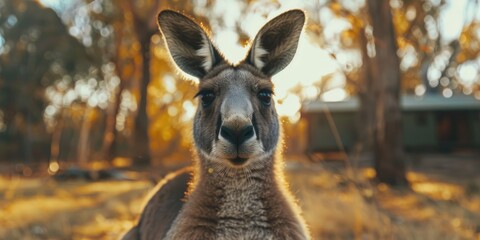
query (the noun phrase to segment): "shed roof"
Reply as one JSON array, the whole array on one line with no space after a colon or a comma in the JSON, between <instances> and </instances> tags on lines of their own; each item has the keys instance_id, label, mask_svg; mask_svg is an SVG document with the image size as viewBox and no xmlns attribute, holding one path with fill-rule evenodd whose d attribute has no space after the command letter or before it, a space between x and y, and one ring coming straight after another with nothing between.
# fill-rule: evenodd
<instances>
[{"instance_id":1,"label":"shed roof","mask_svg":"<svg viewBox=\"0 0 480 240\"><path fill-rule=\"evenodd\" d=\"M417 111L434 110L441 111L464 110L480 110L480 100L477 99L471 96L463 95L455 95L450 98L446 98L440 95L434 94L431 94L422 96L404 95L401 98L401 105L403 110L412 111ZM316 101L304 102L302 108L302 112L308 113L311 112L319 112L325 109L335 112L349 112L356 111L359 107L359 102L358 97L354 96L344 101L336 102L330 102Z\"/></svg>"}]
</instances>

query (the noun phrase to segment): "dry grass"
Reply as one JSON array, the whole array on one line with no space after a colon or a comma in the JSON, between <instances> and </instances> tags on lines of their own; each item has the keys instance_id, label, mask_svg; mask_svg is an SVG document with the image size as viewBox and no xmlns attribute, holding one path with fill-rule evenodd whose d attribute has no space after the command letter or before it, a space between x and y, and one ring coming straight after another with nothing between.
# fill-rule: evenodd
<instances>
[{"instance_id":1,"label":"dry grass","mask_svg":"<svg viewBox=\"0 0 480 240\"><path fill-rule=\"evenodd\" d=\"M455 183L434 179L422 173L409 173L409 179L412 183L412 190L391 189L383 185L372 185L368 178L373 170L365 169L352 181L346 178L342 171L335 171L322 164L305 167L298 164L288 170L287 178L291 181L291 188L298 199L315 239L480 239L480 178L471 179L463 183ZM144 198L153 185L146 181L121 181L87 182L81 181L57 182L49 178L26 179L22 178L0 178L0 239L117 239L122 232L131 227L141 210Z\"/></svg>"},{"instance_id":2,"label":"dry grass","mask_svg":"<svg viewBox=\"0 0 480 240\"><path fill-rule=\"evenodd\" d=\"M299 199L300 204L304 210L304 215L310 225L312 234L317 239L444 239L480 239L480 194L478 193L469 196L465 195L465 186L433 180L424 175L417 173L409 173L412 189L391 189L385 185L373 185L367 178L373 170L368 169L354 181L347 180L344 175L323 169L290 171L288 175L295 194ZM480 177L475 184L480 185Z\"/></svg>"},{"instance_id":3,"label":"dry grass","mask_svg":"<svg viewBox=\"0 0 480 240\"><path fill-rule=\"evenodd\" d=\"M0 239L115 239L119 237L120 233L132 226L136 215L141 211L142 200L153 184L144 181L134 182L99 182L91 183L80 181L58 183L50 179L15 179L0 179L0 227Z\"/></svg>"}]
</instances>

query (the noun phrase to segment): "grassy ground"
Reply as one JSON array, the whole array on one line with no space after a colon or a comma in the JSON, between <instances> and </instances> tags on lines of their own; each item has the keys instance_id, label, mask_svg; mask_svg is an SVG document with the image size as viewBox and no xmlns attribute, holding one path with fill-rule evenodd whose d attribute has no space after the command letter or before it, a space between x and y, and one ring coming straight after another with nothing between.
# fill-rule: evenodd
<instances>
[{"instance_id":1,"label":"grassy ground","mask_svg":"<svg viewBox=\"0 0 480 240\"><path fill-rule=\"evenodd\" d=\"M467 196L464 186L442 181L435 180L421 173L409 172L409 179L412 184L412 189L392 189L385 185L374 185L365 179L372 175L373 169L363 169L361 175L354 181L349 180L342 174L324 170L319 174L314 169L307 172L298 170L290 172L291 185L299 199L300 204L304 210L304 214L311 227L312 234L318 239L443 239L480 239L480 197L478 193ZM475 184L480 187L480 179L477 179Z\"/></svg>"},{"instance_id":2,"label":"grassy ground","mask_svg":"<svg viewBox=\"0 0 480 240\"><path fill-rule=\"evenodd\" d=\"M426 163L414 167L408 176L412 184L411 189L392 189L384 185L373 184L369 179L374 171L369 168L362 168L353 176L347 177L342 167L336 163L331 164L321 163L306 165L297 163L289 165L287 175L294 193L298 198L315 239L480 239L480 171L465 163L467 169L460 175L456 169L449 171L434 170ZM149 181L109 181L93 182L79 181L57 182L48 177L27 178L3 177L0 181L0 239L116 239L124 231L130 228L139 214L145 197L154 185Z\"/></svg>"}]
</instances>

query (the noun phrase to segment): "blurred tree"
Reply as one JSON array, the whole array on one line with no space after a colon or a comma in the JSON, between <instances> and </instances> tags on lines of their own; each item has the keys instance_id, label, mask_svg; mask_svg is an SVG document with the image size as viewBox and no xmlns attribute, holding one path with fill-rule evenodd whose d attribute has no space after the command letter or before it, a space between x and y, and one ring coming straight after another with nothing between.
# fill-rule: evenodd
<instances>
[{"instance_id":1,"label":"blurred tree","mask_svg":"<svg viewBox=\"0 0 480 240\"><path fill-rule=\"evenodd\" d=\"M402 140L402 128L400 100L400 80L401 74L399 61L397 55L397 45L389 1L368 0L367 4L373 29L375 52L373 59L373 63L377 66L382 66L376 68L372 75L371 84L367 86L373 93L375 106L374 151L374 159L376 174L376 178L380 181L392 185L407 185Z\"/></svg>"},{"instance_id":2,"label":"blurred tree","mask_svg":"<svg viewBox=\"0 0 480 240\"><path fill-rule=\"evenodd\" d=\"M105 128L102 141L101 158L110 163L121 154L118 150L119 135L117 130L118 126L117 120L121 111L122 96L138 76L136 72L136 67L139 57L135 47L136 43L131 22L131 14L125 14L125 9L129 9L129 6L125 6L128 1L120 1L116 2L106 1L97 2L97 7L90 9L89 14L93 20L92 25L96 26L100 34L96 36L96 39L105 41L103 44L99 41L97 53L102 53L105 64L113 64L114 68L114 78L118 79L118 87L112 93L113 97L109 105L106 110L105 124ZM101 34L106 31L110 34Z\"/></svg>"},{"instance_id":3,"label":"blurred tree","mask_svg":"<svg viewBox=\"0 0 480 240\"><path fill-rule=\"evenodd\" d=\"M394 185L406 183L404 161L401 142L401 117L399 105L400 83L401 74L396 53L397 49L396 41L390 6L388 1L377 1L367 2L367 6L354 6L346 7L342 1L331 1L321 5L316 5L315 8L326 8L331 10L337 21L346 21L349 26L340 31L337 37L326 39L319 15L313 15L313 21L308 27L321 44L332 52L332 56L341 64L340 68L345 77L347 90L358 96L360 103L360 110L358 114L359 122L357 126L359 137L358 150L363 151L373 150L373 156L378 180ZM359 59L344 57L347 55L351 56L360 55ZM329 79L327 78L324 85L328 84Z\"/></svg>"},{"instance_id":4,"label":"blurred tree","mask_svg":"<svg viewBox=\"0 0 480 240\"><path fill-rule=\"evenodd\" d=\"M126 8L122 9L130 14L133 22L134 32L140 46L141 66L141 74L140 89L137 112L134 123L133 142L134 162L139 165L149 165L151 160L150 145L150 138L148 132L149 123L147 113L147 91L151 78L151 74L150 70L151 64L151 38L158 30L155 20L157 12L159 8L159 0L136 2L127 0Z\"/></svg>"},{"instance_id":5,"label":"blurred tree","mask_svg":"<svg viewBox=\"0 0 480 240\"><path fill-rule=\"evenodd\" d=\"M135 164L142 165L148 165L151 161L152 147L151 135L159 130L157 122L162 126L161 131L170 133L160 133L161 136L172 136L164 138L160 142L154 138L155 148L154 152L156 157L163 157L182 147L180 143L182 138L181 131L184 125L178 123L183 114L184 96L176 93L175 103L170 101L163 103L158 109L158 98L170 94L164 87L157 85L162 83L161 78L176 71L170 67L170 61L165 53L156 48L163 47L156 21L156 16L161 9L166 8L174 9L179 7L182 11L193 15L193 2L189 0L170 2L172 1L162 2L158 0L138 2L123 0L125 1L102 1L102 10L97 12L93 11L89 13L97 21L101 21L106 26L110 26L112 30L109 46L114 46L105 56L115 65L115 71L120 80L114 99L114 104L109 108L106 123L102 150L104 158L111 161L118 154L115 150L117 138L117 120L119 116L122 102L121 97L126 88L138 87L138 94L134 94L138 100L136 105L137 112L134 119L131 140L131 149ZM191 84L187 82L177 81L172 84L177 87L184 86L190 88ZM177 109L174 115L170 114L173 110L167 113L167 109ZM140 83L133 81L138 78ZM179 133L172 135L171 131ZM153 54L152 47L157 53ZM173 107L176 103L180 107ZM150 99L155 101L149 104ZM150 82L154 82L152 88ZM134 88L129 90L136 92ZM154 97L151 92L155 91Z\"/></svg>"},{"instance_id":6,"label":"blurred tree","mask_svg":"<svg viewBox=\"0 0 480 240\"><path fill-rule=\"evenodd\" d=\"M129 15L128 19L132 21L132 25L136 39L140 47L139 54L141 58L139 96L137 112L134 123L133 138L133 144L132 148L134 156L134 162L138 165L149 165L151 160L149 126L149 119L147 113L147 103L148 97L147 90L152 77L151 74L151 60L152 54L151 50L152 38L158 31L156 16L161 8L169 7L169 1L161 5L161 1L156 0L137 2L127 0L122 6L122 11ZM179 6L182 6L182 10L188 12L192 12L193 6L190 1L180 2L173 3Z\"/></svg>"},{"instance_id":7,"label":"blurred tree","mask_svg":"<svg viewBox=\"0 0 480 240\"><path fill-rule=\"evenodd\" d=\"M66 75L72 76L81 72L86 72L91 63L83 45L70 35L60 19L51 9L44 8L35 1L17 0L10 1L0 0L0 110L5 128L0 130L0 159L14 159L21 158L26 162L32 161L34 155L36 159L48 159L49 149L49 135L43 119L45 106L47 101L44 90L49 85Z\"/></svg>"},{"instance_id":8,"label":"blurred tree","mask_svg":"<svg viewBox=\"0 0 480 240\"><path fill-rule=\"evenodd\" d=\"M478 37L473 29L478 20L474 20L470 23L467 18L460 38L447 41L443 40L440 25L441 12L446 2L426 0L419 1L400 0L393 0L388 3L392 16L395 40L398 50L389 52L399 57L400 91L404 93L421 95L431 93L441 93L444 88L456 89L470 94L475 89L476 83L466 85L457 72L462 62L478 59L478 51L480 44L476 44ZM340 69L346 80L346 88L353 95L358 95L360 102L359 120L358 129L359 137L358 150L367 151L376 147L377 115L376 95L371 93L378 87L375 78L384 70L385 61L378 62L378 47L386 47L384 40L380 41L374 33L373 17L379 17L378 13L370 13L366 5L358 1L329 0L331 1L314 1L306 6L310 14L310 21L307 27L309 34L315 38L322 48L329 50L340 64ZM473 0L468 3L466 12L477 12L478 4ZM321 86L327 86L333 78L327 76ZM332 33L332 29L327 29L330 24L340 26Z\"/></svg>"}]
</instances>

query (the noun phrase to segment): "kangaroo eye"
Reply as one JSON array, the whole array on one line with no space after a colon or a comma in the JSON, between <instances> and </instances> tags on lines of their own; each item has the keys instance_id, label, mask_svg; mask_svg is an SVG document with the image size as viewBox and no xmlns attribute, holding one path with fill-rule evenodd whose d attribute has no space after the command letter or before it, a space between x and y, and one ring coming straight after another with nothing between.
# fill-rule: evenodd
<instances>
[{"instance_id":1,"label":"kangaroo eye","mask_svg":"<svg viewBox=\"0 0 480 240\"><path fill-rule=\"evenodd\" d=\"M266 106L270 106L271 104L272 92L269 90L262 90L258 93L258 97L261 102Z\"/></svg>"},{"instance_id":2,"label":"kangaroo eye","mask_svg":"<svg viewBox=\"0 0 480 240\"><path fill-rule=\"evenodd\" d=\"M198 93L197 95L199 95L201 99L202 105L204 108L209 107L213 102L215 98L215 95L213 91L209 90L205 90Z\"/></svg>"}]
</instances>

